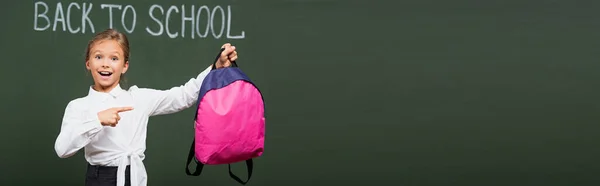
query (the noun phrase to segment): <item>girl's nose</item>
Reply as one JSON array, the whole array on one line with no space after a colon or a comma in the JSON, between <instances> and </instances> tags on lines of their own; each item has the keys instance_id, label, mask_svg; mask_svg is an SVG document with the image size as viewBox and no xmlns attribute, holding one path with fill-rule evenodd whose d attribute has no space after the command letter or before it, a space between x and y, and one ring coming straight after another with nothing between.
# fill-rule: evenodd
<instances>
[{"instance_id":1,"label":"girl's nose","mask_svg":"<svg viewBox=\"0 0 600 186\"><path fill-rule=\"evenodd\" d=\"M102 67L106 67L104 68L109 67L109 60L105 60L107 59L101 61L103 62L101 63Z\"/></svg>"}]
</instances>

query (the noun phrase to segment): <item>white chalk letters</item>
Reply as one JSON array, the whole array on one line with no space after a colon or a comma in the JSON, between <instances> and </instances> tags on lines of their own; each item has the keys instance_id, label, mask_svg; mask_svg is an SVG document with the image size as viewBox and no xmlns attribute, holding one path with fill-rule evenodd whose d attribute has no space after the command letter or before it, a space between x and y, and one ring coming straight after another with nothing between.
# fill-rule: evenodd
<instances>
[{"instance_id":1,"label":"white chalk letters","mask_svg":"<svg viewBox=\"0 0 600 186\"><path fill-rule=\"evenodd\" d=\"M57 27L58 29L63 31L67 31L67 28L70 33L86 33L86 26L89 26L90 31L93 33L95 32L93 24L89 17L89 14L91 10L93 5L90 3L82 3L82 5L73 2L68 5L66 11L66 16L65 16L62 3L60 1L56 5L53 20L48 17L50 8L46 3L39 1L34 3L34 30L39 31L44 31L48 29L52 26L52 31L57 31ZM80 27L72 25L71 19L70 19L72 10L74 12L76 8L81 14L81 22Z\"/></svg>"},{"instance_id":2,"label":"white chalk letters","mask_svg":"<svg viewBox=\"0 0 600 186\"><path fill-rule=\"evenodd\" d=\"M33 29L36 31L60 31L75 34L95 33L95 27L114 28L118 26L127 33L132 34L141 26L143 26L142 31L151 36L174 38L187 38L191 39L202 38L206 38L210 36L215 39L245 39L245 31L239 31L237 35L232 35L232 8L230 5L224 6L217 5L212 8L206 5L178 5L163 6L156 4L148 6L147 13L147 17L141 16L144 21L138 22L138 10L133 5L107 4L102 4L94 6L94 4L89 2L73 2L67 3L61 2L51 5L43 1L34 2ZM102 13L94 13L93 19L108 19L108 25L94 25L90 15L91 11L99 11ZM72 20L72 15L78 18L79 13L82 17L80 22ZM137 25L137 23L142 23L146 25Z\"/></svg>"}]
</instances>

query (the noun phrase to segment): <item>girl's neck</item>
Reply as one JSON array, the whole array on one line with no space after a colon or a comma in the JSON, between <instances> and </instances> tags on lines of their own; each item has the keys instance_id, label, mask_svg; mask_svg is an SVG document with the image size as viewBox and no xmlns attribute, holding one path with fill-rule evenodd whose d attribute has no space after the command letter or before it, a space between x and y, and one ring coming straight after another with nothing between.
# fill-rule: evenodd
<instances>
[{"instance_id":1,"label":"girl's neck","mask_svg":"<svg viewBox=\"0 0 600 186\"><path fill-rule=\"evenodd\" d=\"M92 87L95 91L99 92L108 93L118 86L120 85L118 83L107 87L102 86L98 84L96 84Z\"/></svg>"}]
</instances>

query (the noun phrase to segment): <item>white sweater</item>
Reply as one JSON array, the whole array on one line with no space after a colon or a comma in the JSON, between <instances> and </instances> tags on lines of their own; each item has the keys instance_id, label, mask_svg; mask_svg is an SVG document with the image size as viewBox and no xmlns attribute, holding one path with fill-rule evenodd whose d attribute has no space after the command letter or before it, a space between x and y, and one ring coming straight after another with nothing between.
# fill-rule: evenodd
<instances>
[{"instance_id":1,"label":"white sweater","mask_svg":"<svg viewBox=\"0 0 600 186\"><path fill-rule=\"evenodd\" d=\"M125 167L130 164L131 186L147 186L147 175L143 162L146 145L147 124L150 116L175 113L190 107L196 103L201 85L205 77L210 71L211 67L208 67L195 78L191 78L188 82L183 85L174 87L168 90L158 90L133 86L127 91L118 86L108 93L97 92L90 87L88 96L75 99L69 102L65 110L60 132L55 143L55 150L58 156L62 158L70 157L82 148L85 148L85 158L91 165L118 166L117 181L117 186L123 186L125 179ZM123 107L132 106L133 110L119 113L121 118L116 127L102 126L99 121L97 113L106 109L114 107Z\"/></svg>"}]
</instances>

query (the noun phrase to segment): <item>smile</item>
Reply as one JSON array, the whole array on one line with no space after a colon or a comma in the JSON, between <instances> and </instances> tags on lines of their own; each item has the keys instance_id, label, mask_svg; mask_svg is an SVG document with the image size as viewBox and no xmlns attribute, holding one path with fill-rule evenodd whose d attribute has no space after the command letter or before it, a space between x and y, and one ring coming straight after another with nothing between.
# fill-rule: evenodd
<instances>
[{"instance_id":1,"label":"smile","mask_svg":"<svg viewBox=\"0 0 600 186\"><path fill-rule=\"evenodd\" d=\"M97 72L102 76L109 76L113 74L112 72L104 71L99 71L101 72Z\"/></svg>"}]
</instances>

